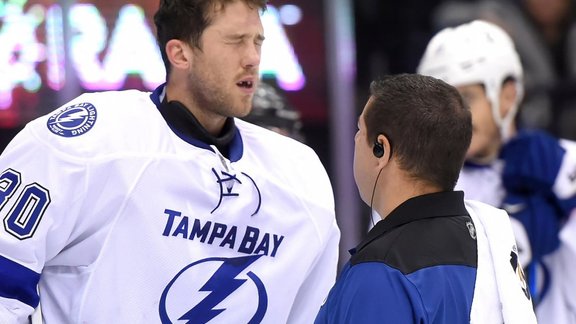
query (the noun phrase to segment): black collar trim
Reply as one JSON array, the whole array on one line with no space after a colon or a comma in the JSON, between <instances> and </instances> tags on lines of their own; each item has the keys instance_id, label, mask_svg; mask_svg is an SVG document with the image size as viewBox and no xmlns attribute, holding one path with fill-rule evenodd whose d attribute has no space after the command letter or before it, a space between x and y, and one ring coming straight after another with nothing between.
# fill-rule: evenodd
<instances>
[{"instance_id":1,"label":"black collar trim","mask_svg":"<svg viewBox=\"0 0 576 324\"><path fill-rule=\"evenodd\" d=\"M164 91L165 85L160 86L150 95L151 99L157 107L170 128L180 138L190 144L204 149L213 150L210 146L214 145L223 156L227 157L230 161L234 162L240 159L243 153L243 143L239 132L235 125L233 118L228 118L226 121L220 136L214 136L207 132L205 128L200 124L196 118L184 105L177 101L173 101L167 102Z\"/></svg>"},{"instance_id":2,"label":"black collar trim","mask_svg":"<svg viewBox=\"0 0 576 324\"><path fill-rule=\"evenodd\" d=\"M430 218L441 217L462 216L469 215L464 203L464 192L460 191L449 191L427 194L411 198L400 205L395 209L384 219L378 222L369 232L364 240L354 249L350 252L355 253L363 248L371 242L381 236L393 229L414 221Z\"/></svg>"}]
</instances>

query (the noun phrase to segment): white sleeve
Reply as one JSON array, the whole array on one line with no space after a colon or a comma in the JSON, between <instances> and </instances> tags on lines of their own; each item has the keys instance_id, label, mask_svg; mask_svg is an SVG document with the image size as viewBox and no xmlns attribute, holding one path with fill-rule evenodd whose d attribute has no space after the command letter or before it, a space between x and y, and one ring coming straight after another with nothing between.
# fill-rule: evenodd
<instances>
[{"instance_id":1,"label":"white sleeve","mask_svg":"<svg viewBox=\"0 0 576 324\"><path fill-rule=\"evenodd\" d=\"M83 196L83 180L84 168L82 164L68 162L39 136L34 133L33 126L28 125L10 143L0 157L0 217L3 221L0 231L0 323L18 323L26 320L39 303L38 285L45 263L60 252L70 238L77 214L76 209ZM46 129L38 122L39 129Z\"/></svg>"},{"instance_id":2,"label":"white sleeve","mask_svg":"<svg viewBox=\"0 0 576 324\"><path fill-rule=\"evenodd\" d=\"M18 302L12 299L0 297L0 323L7 324L29 324L27 313L32 313L33 309L24 304Z\"/></svg>"},{"instance_id":3,"label":"white sleeve","mask_svg":"<svg viewBox=\"0 0 576 324\"><path fill-rule=\"evenodd\" d=\"M325 301L331 288L335 282L337 272L339 247L340 232L335 220L334 220L328 233L327 239L321 253L301 286L295 299L289 315L288 323L313 323L321 306Z\"/></svg>"},{"instance_id":4,"label":"white sleeve","mask_svg":"<svg viewBox=\"0 0 576 324\"><path fill-rule=\"evenodd\" d=\"M313 323L330 290L335 282L338 269L340 232L336 219L334 198L330 180L324 168L316 154L308 147L307 152L303 152L303 156L297 159L301 161L306 161L306 165L295 168L304 174L292 177L295 182L294 187L302 191L310 202L308 206L312 221L319 236L318 254L314 262L309 269L305 279L300 287L295 299L288 318L288 323ZM297 179L310 179L307 181L297 181Z\"/></svg>"},{"instance_id":5,"label":"white sleeve","mask_svg":"<svg viewBox=\"0 0 576 324\"><path fill-rule=\"evenodd\" d=\"M576 142L565 140L560 140L560 144L566 151L561 163L558 173L554 182L553 189L554 194L561 200L575 199L576 193Z\"/></svg>"},{"instance_id":6,"label":"white sleeve","mask_svg":"<svg viewBox=\"0 0 576 324\"><path fill-rule=\"evenodd\" d=\"M555 254L559 263L553 271L559 273L557 282L562 284L559 284L561 292L560 294L562 301L557 303L564 306L557 311L568 314L566 316L574 320L576 315L576 298L574 298L574 292L576 288L576 265L576 209L574 209L566 223L561 230L560 233L561 246Z\"/></svg>"}]
</instances>

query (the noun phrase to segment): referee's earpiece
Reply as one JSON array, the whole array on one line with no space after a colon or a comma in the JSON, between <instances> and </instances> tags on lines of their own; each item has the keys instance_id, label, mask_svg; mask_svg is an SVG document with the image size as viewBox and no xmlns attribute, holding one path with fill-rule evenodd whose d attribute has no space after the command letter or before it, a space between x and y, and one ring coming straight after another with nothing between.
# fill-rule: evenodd
<instances>
[{"instance_id":1,"label":"referee's earpiece","mask_svg":"<svg viewBox=\"0 0 576 324\"><path fill-rule=\"evenodd\" d=\"M375 140L373 149L373 153L377 158L381 158L384 154L385 150L384 151L384 146L379 142L376 140Z\"/></svg>"}]
</instances>

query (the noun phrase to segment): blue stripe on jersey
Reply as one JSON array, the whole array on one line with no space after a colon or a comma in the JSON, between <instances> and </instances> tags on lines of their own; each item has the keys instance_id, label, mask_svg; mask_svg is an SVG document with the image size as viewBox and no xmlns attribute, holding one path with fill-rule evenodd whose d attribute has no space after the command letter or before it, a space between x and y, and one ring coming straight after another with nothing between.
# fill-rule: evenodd
<instances>
[{"instance_id":1,"label":"blue stripe on jersey","mask_svg":"<svg viewBox=\"0 0 576 324\"><path fill-rule=\"evenodd\" d=\"M34 308L38 307L39 299L36 288L41 275L15 262L0 256L0 296L11 299L16 299Z\"/></svg>"}]
</instances>

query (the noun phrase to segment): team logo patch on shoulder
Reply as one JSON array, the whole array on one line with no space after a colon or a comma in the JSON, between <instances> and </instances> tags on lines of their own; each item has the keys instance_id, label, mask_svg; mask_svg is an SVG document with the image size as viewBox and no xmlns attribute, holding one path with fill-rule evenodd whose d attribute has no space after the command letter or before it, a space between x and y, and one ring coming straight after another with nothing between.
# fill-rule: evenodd
<instances>
[{"instance_id":1,"label":"team logo patch on shoulder","mask_svg":"<svg viewBox=\"0 0 576 324\"><path fill-rule=\"evenodd\" d=\"M95 106L90 103L79 103L67 107L55 113L48 119L47 126L49 130L55 134L65 137L73 137L81 135L89 131L95 124L97 117L97 112Z\"/></svg>"}]
</instances>

